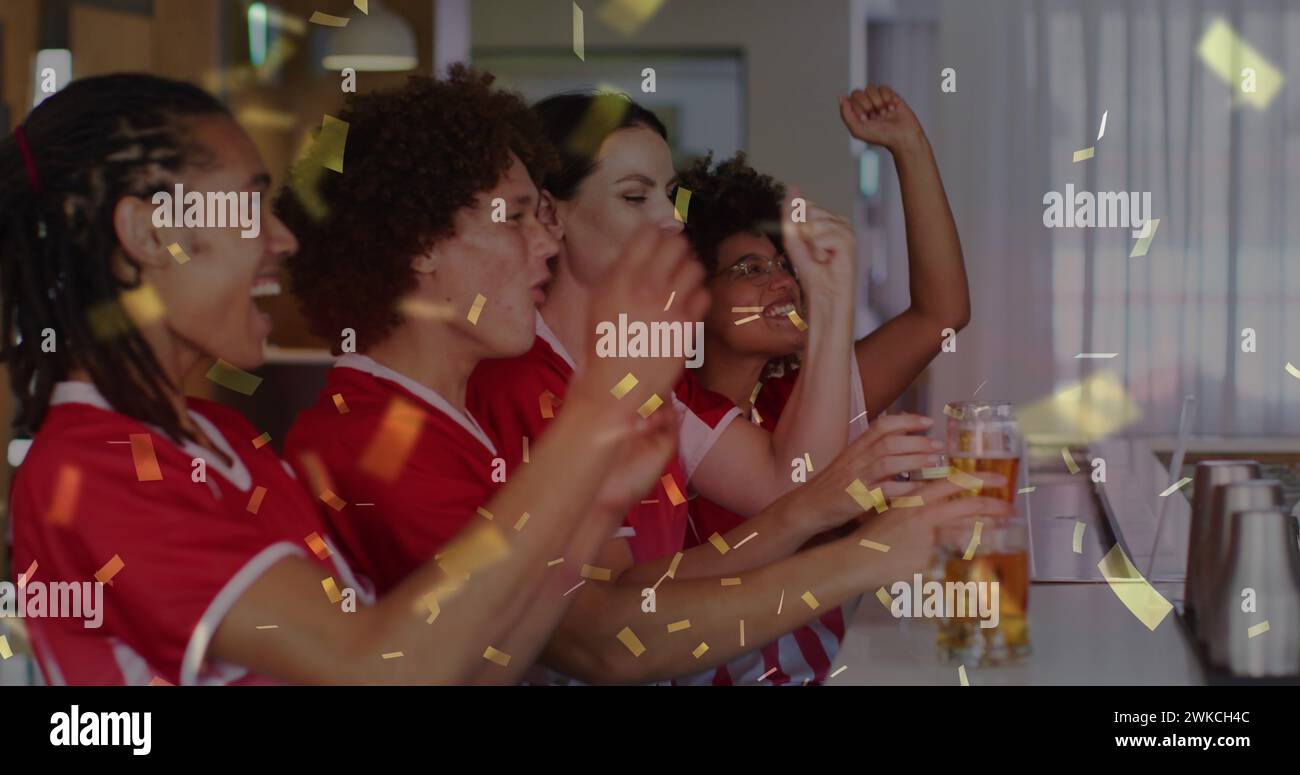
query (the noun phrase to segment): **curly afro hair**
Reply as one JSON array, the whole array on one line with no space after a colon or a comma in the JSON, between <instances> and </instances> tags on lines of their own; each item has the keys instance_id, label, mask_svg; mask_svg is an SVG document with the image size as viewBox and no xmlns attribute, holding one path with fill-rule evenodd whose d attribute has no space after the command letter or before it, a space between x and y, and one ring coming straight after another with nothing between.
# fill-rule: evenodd
<instances>
[{"instance_id":1,"label":"curly afro hair","mask_svg":"<svg viewBox=\"0 0 1300 775\"><path fill-rule=\"evenodd\" d=\"M779 226L785 187L771 177L759 173L748 165L744 151L712 168L712 153L697 161L679 174L679 185L691 192L688 221L685 230L697 256L704 264L710 276L718 270L718 247L724 240L736 233L744 232L767 235L781 251L782 247Z\"/></svg>"},{"instance_id":2,"label":"curly afro hair","mask_svg":"<svg viewBox=\"0 0 1300 775\"><path fill-rule=\"evenodd\" d=\"M518 94L493 88L494 76L457 64L444 80L413 75L402 88L350 95L339 118L348 124L342 174L325 169L319 144L297 164L276 203L276 212L299 239L300 251L288 260L290 280L312 332L332 342L337 355L342 328L354 328L358 350L380 342L403 320L397 309L400 299L415 286L409 260L427 251L439 240L453 235L455 211L473 204L477 194L493 187L509 167L511 150L520 158L535 181L543 179L558 163L537 119Z\"/></svg>"}]
</instances>

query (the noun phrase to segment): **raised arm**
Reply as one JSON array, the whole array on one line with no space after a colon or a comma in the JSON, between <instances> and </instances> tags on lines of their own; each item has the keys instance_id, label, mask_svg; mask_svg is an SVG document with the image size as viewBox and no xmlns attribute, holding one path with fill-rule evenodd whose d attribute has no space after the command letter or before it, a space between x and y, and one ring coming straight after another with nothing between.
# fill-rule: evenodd
<instances>
[{"instance_id":1,"label":"raised arm","mask_svg":"<svg viewBox=\"0 0 1300 775\"><path fill-rule=\"evenodd\" d=\"M918 119L903 99L887 86L871 85L840 99L840 116L854 138L883 146L892 153L899 179L904 211L908 252L910 307L856 343L855 351L862 377L867 410L873 418L893 403L941 350L945 329L962 330L971 319L969 293L960 240L932 149Z\"/></svg>"}]
</instances>

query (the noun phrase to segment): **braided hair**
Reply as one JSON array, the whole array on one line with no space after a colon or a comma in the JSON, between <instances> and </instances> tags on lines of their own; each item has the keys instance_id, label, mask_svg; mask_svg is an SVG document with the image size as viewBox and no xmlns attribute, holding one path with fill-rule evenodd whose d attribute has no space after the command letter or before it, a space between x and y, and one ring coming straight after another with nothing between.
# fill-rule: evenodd
<instances>
[{"instance_id":1,"label":"braided hair","mask_svg":"<svg viewBox=\"0 0 1300 775\"><path fill-rule=\"evenodd\" d=\"M211 161L189 135L188 119L229 113L222 103L194 85L143 74L119 74L75 80L39 105L16 132L0 142L0 362L6 363L17 406L13 429L24 434L35 433L47 412L53 388L74 369L84 369L114 410L161 428L172 439L190 438L167 395L177 389L138 330L129 322L120 295L140 287L139 264L120 249L113 219L116 204L127 195L147 199L172 185L181 169ZM135 279L123 279L113 268L119 259L134 270ZM56 332L54 352L42 351L45 330Z\"/></svg>"}]
</instances>

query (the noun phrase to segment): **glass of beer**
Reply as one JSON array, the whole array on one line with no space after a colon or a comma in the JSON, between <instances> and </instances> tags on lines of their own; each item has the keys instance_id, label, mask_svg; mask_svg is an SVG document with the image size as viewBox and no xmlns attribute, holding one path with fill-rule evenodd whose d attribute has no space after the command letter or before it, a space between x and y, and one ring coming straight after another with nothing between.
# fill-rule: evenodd
<instances>
[{"instance_id":1,"label":"glass of beer","mask_svg":"<svg viewBox=\"0 0 1300 775\"><path fill-rule=\"evenodd\" d=\"M1026 523L1017 519L979 517L955 521L936 529L936 554L930 577L940 582L939 586L926 584L923 597L943 592L942 604L936 607L939 612L937 644L940 659L970 666L989 666L1009 662L1030 652L1027 618L1029 575Z\"/></svg>"},{"instance_id":2,"label":"glass of beer","mask_svg":"<svg viewBox=\"0 0 1300 775\"><path fill-rule=\"evenodd\" d=\"M970 473L983 472L997 473L1005 477L1006 483L999 487L985 486L978 494L1000 498L1014 504L1021 453L1021 442L1011 403L1002 401L949 403L944 410L949 419L947 425L949 464L952 468Z\"/></svg>"}]
</instances>

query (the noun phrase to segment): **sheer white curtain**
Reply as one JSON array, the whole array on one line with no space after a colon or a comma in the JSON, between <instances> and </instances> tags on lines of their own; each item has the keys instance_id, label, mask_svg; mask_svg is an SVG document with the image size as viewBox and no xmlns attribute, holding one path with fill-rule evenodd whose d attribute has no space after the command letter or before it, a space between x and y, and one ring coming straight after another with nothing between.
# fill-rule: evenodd
<instances>
[{"instance_id":1,"label":"sheer white curtain","mask_svg":"<svg viewBox=\"0 0 1300 775\"><path fill-rule=\"evenodd\" d=\"M1176 431L1182 396L1198 398L1194 433L1218 435L1285 435L1300 432L1300 382L1285 371L1287 361L1300 365L1300 3L1283 0L1095 0L938 2L934 22L888 25L872 61L871 79L897 82L927 124L959 226L971 280L975 317L953 353L942 354L932 368L931 410L980 389L980 396L1029 403L1105 371L1114 375L1141 414L1127 431L1165 435ZM1150 192L1159 228L1145 257L1128 258L1135 241L1127 228L1045 228L1043 194L1071 185L1077 191ZM1201 36L1220 18L1283 73L1283 87L1264 109L1234 103L1233 91L1196 54ZM890 313L906 297L905 246L896 186L886 168L880 204L871 206L869 247L876 270L872 296ZM940 71L947 66L957 70L957 93L939 93ZM1256 353L1241 352L1242 328L1256 330ZM1074 164L1072 152L1095 145L1095 158ZM1076 353L1118 352L1111 360L1075 359ZM1096 140L1103 113L1108 113L1105 136Z\"/></svg>"}]
</instances>

